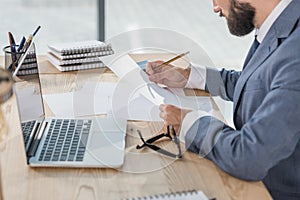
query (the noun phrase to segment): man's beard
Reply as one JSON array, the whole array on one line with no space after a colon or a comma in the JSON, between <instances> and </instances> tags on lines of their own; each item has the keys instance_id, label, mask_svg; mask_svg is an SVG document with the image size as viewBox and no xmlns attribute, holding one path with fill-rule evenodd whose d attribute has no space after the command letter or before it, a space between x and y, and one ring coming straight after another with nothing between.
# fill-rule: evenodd
<instances>
[{"instance_id":1,"label":"man's beard","mask_svg":"<svg viewBox=\"0 0 300 200\"><path fill-rule=\"evenodd\" d=\"M240 3L236 1L238 0L231 0L230 8L229 11L229 15L227 19L227 23L230 33L237 36L243 36L249 34L254 28L254 22L253 24L255 13L255 8L253 7L248 3Z\"/></svg>"}]
</instances>

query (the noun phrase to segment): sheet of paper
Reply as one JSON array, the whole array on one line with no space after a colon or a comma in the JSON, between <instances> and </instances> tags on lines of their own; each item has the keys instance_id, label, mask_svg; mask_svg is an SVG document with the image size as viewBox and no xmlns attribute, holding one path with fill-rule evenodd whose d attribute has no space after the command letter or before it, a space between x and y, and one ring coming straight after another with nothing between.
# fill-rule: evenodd
<instances>
[{"instance_id":1,"label":"sheet of paper","mask_svg":"<svg viewBox=\"0 0 300 200\"><path fill-rule=\"evenodd\" d=\"M128 75L133 71L138 69L138 70L140 69L134 60L128 55L125 55L110 63L108 67L121 79Z\"/></svg>"},{"instance_id":2,"label":"sheet of paper","mask_svg":"<svg viewBox=\"0 0 300 200\"><path fill-rule=\"evenodd\" d=\"M22 122L37 119L44 115L43 105L42 102L41 95L36 93L35 92L35 88L36 87L32 86L27 88L19 89L14 88L14 90L18 100L19 111L21 120Z\"/></svg>"},{"instance_id":3,"label":"sheet of paper","mask_svg":"<svg viewBox=\"0 0 300 200\"><path fill-rule=\"evenodd\" d=\"M131 91L127 91L131 94L134 93L141 94L148 99L153 102L153 100L157 104L161 103L160 95L156 95L158 92L158 94L162 94L165 98L172 98L172 93L169 91L162 88L149 80L148 76L139 66L129 55L124 55L108 65L108 66L120 79L119 84L123 84L126 83L130 85L131 89ZM154 91L154 93L151 92Z\"/></svg>"},{"instance_id":4,"label":"sheet of paper","mask_svg":"<svg viewBox=\"0 0 300 200\"><path fill-rule=\"evenodd\" d=\"M193 110L202 109L200 110L210 111L212 107L210 103L209 97L186 97L184 94L183 89L170 89L161 87L149 80L145 72L140 68L138 64L134 62L130 56L126 55L113 62L109 67L120 79L120 80L116 88L112 99L111 114L121 116L130 120L162 121L159 117L159 110L158 108L160 104L171 104L179 107L192 109Z\"/></svg>"},{"instance_id":5,"label":"sheet of paper","mask_svg":"<svg viewBox=\"0 0 300 200\"><path fill-rule=\"evenodd\" d=\"M79 91L57 94L48 94L43 96L46 102L56 117L75 117L91 115L104 114L108 112L110 106L110 100L114 90L116 83L106 82L86 82L83 86Z\"/></svg>"},{"instance_id":6,"label":"sheet of paper","mask_svg":"<svg viewBox=\"0 0 300 200\"><path fill-rule=\"evenodd\" d=\"M107 82L87 82L80 91L74 92L74 101L73 99L74 107L74 112L75 116L97 115L98 114L107 114L108 110L109 110L111 98L112 96L117 83Z\"/></svg>"},{"instance_id":7,"label":"sheet of paper","mask_svg":"<svg viewBox=\"0 0 300 200\"><path fill-rule=\"evenodd\" d=\"M135 98L130 100L128 104L126 112L118 112L120 116L121 113L124 118L131 120L153 121L162 121L164 120L159 117L160 110L159 109L159 105L156 104L148 100L148 99L141 95L140 95ZM182 103L177 105L172 102L170 102L170 104L175 105L179 107L182 107L193 110L203 110L208 112L212 109L211 106L210 100L207 96L202 98L200 97L196 99L187 98L189 99L185 99L182 101L178 101Z\"/></svg>"},{"instance_id":8,"label":"sheet of paper","mask_svg":"<svg viewBox=\"0 0 300 200\"><path fill-rule=\"evenodd\" d=\"M43 95L43 98L48 105L51 110L56 117L74 117L73 100L73 92L68 92L70 93L52 94Z\"/></svg>"},{"instance_id":9,"label":"sheet of paper","mask_svg":"<svg viewBox=\"0 0 300 200\"><path fill-rule=\"evenodd\" d=\"M156 105L165 104L170 104L174 105L178 107L191 109L196 110L201 109L199 110L209 111L212 107L210 101L210 97L187 96L186 97L182 89L176 89L162 88L158 86L154 83L151 83L146 86L140 87L137 91L136 89L135 94L140 95L147 99L149 101Z\"/></svg>"},{"instance_id":10,"label":"sheet of paper","mask_svg":"<svg viewBox=\"0 0 300 200\"><path fill-rule=\"evenodd\" d=\"M121 106L120 105L117 109L116 107L112 107L112 111L108 114L113 116L114 117L119 117L124 118L128 120L132 120L151 121L162 121L162 120L159 116L159 109L158 105L155 104L150 101L146 98L141 95L132 99L131 99Z\"/></svg>"},{"instance_id":11,"label":"sheet of paper","mask_svg":"<svg viewBox=\"0 0 300 200\"><path fill-rule=\"evenodd\" d=\"M185 96L184 89L182 88L166 88L169 90L174 94L178 96Z\"/></svg>"},{"instance_id":12,"label":"sheet of paper","mask_svg":"<svg viewBox=\"0 0 300 200\"><path fill-rule=\"evenodd\" d=\"M140 87L136 87L131 84L127 82L122 81L118 83L118 84L112 97L112 101L110 115L114 115L114 117L121 117L130 120L155 121L163 121L159 116L159 104L170 104L175 105L182 108L187 108L193 110L203 110L209 112L212 108L210 97L190 97L184 96L182 89L178 89L175 95L171 90L164 88L160 88L157 92L156 88L145 86ZM146 92L148 93L145 97Z\"/></svg>"}]
</instances>

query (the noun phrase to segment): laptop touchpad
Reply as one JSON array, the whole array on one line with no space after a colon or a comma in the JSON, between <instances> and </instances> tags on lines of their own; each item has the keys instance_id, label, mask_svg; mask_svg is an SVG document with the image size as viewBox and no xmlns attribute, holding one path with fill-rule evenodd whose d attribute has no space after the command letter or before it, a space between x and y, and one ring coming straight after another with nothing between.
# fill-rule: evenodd
<instances>
[{"instance_id":1,"label":"laptop touchpad","mask_svg":"<svg viewBox=\"0 0 300 200\"><path fill-rule=\"evenodd\" d=\"M91 132L91 135L88 142L88 148L87 146L86 156L91 158L91 157L98 162L106 166L120 166L122 165L124 160L125 138L125 133L117 128L109 127L111 128L106 128L105 129L103 125L101 130L98 123L98 127Z\"/></svg>"}]
</instances>

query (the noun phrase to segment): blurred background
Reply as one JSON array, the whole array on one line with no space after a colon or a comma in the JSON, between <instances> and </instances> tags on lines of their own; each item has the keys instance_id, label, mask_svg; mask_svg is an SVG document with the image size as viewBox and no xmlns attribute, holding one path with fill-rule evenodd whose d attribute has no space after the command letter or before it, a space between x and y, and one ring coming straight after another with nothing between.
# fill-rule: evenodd
<instances>
[{"instance_id":1,"label":"blurred background","mask_svg":"<svg viewBox=\"0 0 300 200\"><path fill-rule=\"evenodd\" d=\"M20 41L22 36L27 36L35 30L38 25L42 26L35 41L38 54L45 54L47 50L47 44L57 42L70 42L82 40L91 40L95 39L102 40L108 39L121 33L132 30L149 27L166 29L178 32L190 38L199 44L206 52L217 67L240 69L252 41L253 34L240 38L230 35L226 24L226 20L213 12L212 0L102 0L0 0L0 44L1 48L9 44L8 36L7 32L9 31L13 33L17 43ZM229 110L232 108L225 108Z\"/></svg>"},{"instance_id":2,"label":"blurred background","mask_svg":"<svg viewBox=\"0 0 300 200\"><path fill-rule=\"evenodd\" d=\"M47 50L47 43L97 39L103 40L103 32L106 39L127 31L146 27L167 29L178 32L192 39L200 45L207 53L213 61L216 66L240 68L244 59L251 42L251 36L240 38L230 35L227 28L226 20L213 13L212 0L103 0L1 0L0 4L0 46L2 47L8 44L8 39L7 32L10 31L14 34L17 43L23 36L28 36L39 25L43 26L36 39L37 50L39 54L44 54Z\"/></svg>"}]
</instances>

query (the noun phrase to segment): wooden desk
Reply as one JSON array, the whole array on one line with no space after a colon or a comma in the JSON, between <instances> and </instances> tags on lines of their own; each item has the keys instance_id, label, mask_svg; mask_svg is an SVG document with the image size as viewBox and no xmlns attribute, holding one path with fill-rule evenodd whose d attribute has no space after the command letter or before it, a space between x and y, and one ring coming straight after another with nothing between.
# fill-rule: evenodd
<instances>
[{"instance_id":1,"label":"wooden desk","mask_svg":"<svg viewBox=\"0 0 300 200\"><path fill-rule=\"evenodd\" d=\"M4 199L30 199L28 200L41 199L118 199L163 193L195 189L202 190L209 198L216 197L223 200L238 199L248 200L257 199L271 199L262 182L248 182L237 179L225 173L210 161L203 158L199 158L196 154L189 152L185 152L183 158L175 161L148 150L139 151L135 149L136 144L140 143L135 130L140 129L145 133L149 134L157 132L161 129L162 124L157 122L152 123L129 121L127 127L125 162L121 169L79 169L47 168L31 168L26 163L21 130L17 109L15 95L11 99L1 106L2 111L9 130L6 139L0 146L1 160L2 190ZM40 76L43 88L49 92L59 90L71 90L77 88L80 84L80 81L92 80L107 81L116 81L117 79L113 73L107 69L90 70L78 72L59 73L46 61L44 57L39 57ZM81 80L77 81L79 76Z\"/></svg>"}]
</instances>

